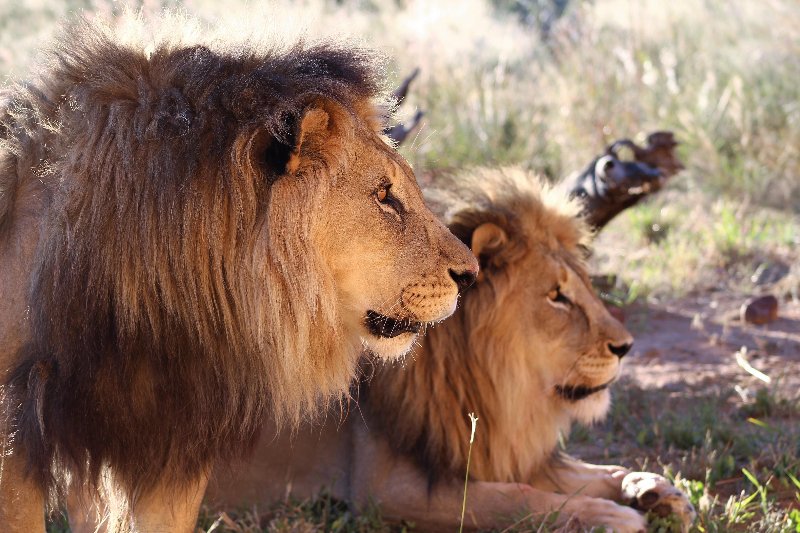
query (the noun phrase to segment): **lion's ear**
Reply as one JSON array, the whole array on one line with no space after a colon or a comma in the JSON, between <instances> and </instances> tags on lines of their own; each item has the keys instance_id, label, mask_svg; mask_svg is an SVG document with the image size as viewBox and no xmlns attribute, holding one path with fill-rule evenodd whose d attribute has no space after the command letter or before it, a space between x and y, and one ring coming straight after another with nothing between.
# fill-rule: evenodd
<instances>
[{"instance_id":1,"label":"lion's ear","mask_svg":"<svg viewBox=\"0 0 800 533\"><path fill-rule=\"evenodd\" d=\"M329 147L329 141L333 131L333 121L331 111L321 107L314 106L306 109L297 130L295 146L290 155L286 167L287 173L294 174L302 165L306 157L312 155L324 157L324 153Z\"/></svg>"},{"instance_id":2,"label":"lion's ear","mask_svg":"<svg viewBox=\"0 0 800 533\"><path fill-rule=\"evenodd\" d=\"M484 280L484 271L489 268L497 268L503 265L497 256L508 241L508 236L505 230L493 223L489 222L480 225L473 231L470 246L472 252L479 261L480 265L480 272L478 276L478 281Z\"/></svg>"},{"instance_id":3,"label":"lion's ear","mask_svg":"<svg viewBox=\"0 0 800 533\"><path fill-rule=\"evenodd\" d=\"M284 139L274 138L262 130L249 140L253 152L261 154L261 160L272 182L285 175L293 175L307 162L322 159L330 160L334 156L333 152L340 146L331 140L339 133L334 131L334 126L336 111L331 107L318 102L306 108L298 121L287 128L292 132Z\"/></svg>"}]
</instances>

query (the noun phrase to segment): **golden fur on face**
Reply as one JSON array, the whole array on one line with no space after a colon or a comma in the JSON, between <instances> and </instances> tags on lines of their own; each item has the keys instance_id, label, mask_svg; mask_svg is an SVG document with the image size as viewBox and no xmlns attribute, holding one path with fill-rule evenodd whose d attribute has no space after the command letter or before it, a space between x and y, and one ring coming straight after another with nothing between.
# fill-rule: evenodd
<instances>
[{"instance_id":1,"label":"golden fur on face","mask_svg":"<svg viewBox=\"0 0 800 533\"><path fill-rule=\"evenodd\" d=\"M444 327L432 329L423 340L422 349L405 368L386 368L369 384L368 409L395 447L416 457L433 476L462 474L465 464L470 431L463 414L474 411L481 419L472 454L470 475L479 480L506 481L529 479L553 452L559 433L567 432L573 419L588 422L604 416L610 400L605 386L617 377L620 358L611 351L625 352L633 340L621 324L611 317L592 289L581 256L587 233L575 216L577 209L565 195L542 184L537 178L516 170L474 171L438 182L430 194L431 204L438 206L452 231L471 246L481 263L481 276L477 284L464 294L462 305Z\"/></svg>"},{"instance_id":2,"label":"golden fur on face","mask_svg":"<svg viewBox=\"0 0 800 533\"><path fill-rule=\"evenodd\" d=\"M335 168L331 169L334 179L325 204L320 205L313 221L312 235L332 272L338 289L338 297L346 309L355 311L344 323L354 326L367 350L385 358L394 358L406 353L426 325L444 319L455 310L459 288L453 273L477 270L477 263L469 252L427 208L410 166L378 137L356 136L348 145L349 175L340 174ZM375 335L375 328L383 328L385 334Z\"/></svg>"}]
</instances>

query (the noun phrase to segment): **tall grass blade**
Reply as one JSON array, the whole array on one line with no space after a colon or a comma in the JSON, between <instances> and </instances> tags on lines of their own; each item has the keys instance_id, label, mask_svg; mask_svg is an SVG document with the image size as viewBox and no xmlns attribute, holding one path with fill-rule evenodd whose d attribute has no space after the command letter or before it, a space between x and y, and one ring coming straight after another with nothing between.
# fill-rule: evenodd
<instances>
[{"instance_id":1,"label":"tall grass blade","mask_svg":"<svg viewBox=\"0 0 800 533\"><path fill-rule=\"evenodd\" d=\"M462 508L459 530L459 533L462 533L464 521L466 505L467 491L472 445L474 441L475 432L478 419L473 412L468 414L471 421L471 433L470 437L467 462L463 495Z\"/></svg>"}]
</instances>

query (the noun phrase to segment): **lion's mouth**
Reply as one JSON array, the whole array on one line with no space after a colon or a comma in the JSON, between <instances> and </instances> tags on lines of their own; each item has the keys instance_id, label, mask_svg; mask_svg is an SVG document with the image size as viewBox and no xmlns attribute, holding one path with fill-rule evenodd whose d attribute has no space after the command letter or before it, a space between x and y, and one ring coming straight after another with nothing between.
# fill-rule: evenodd
<instances>
[{"instance_id":1,"label":"lion's mouth","mask_svg":"<svg viewBox=\"0 0 800 533\"><path fill-rule=\"evenodd\" d=\"M369 332L378 337L393 338L402 334L409 333L418 334L422 327L422 323L407 319L395 319L381 314L374 311L367 311L365 319L365 325Z\"/></svg>"},{"instance_id":2,"label":"lion's mouth","mask_svg":"<svg viewBox=\"0 0 800 533\"><path fill-rule=\"evenodd\" d=\"M593 387L588 387L584 385L563 385L565 386L557 385L555 388L557 394L563 398L570 401L578 401L586 398L600 391L607 389L611 382L612 381Z\"/></svg>"}]
</instances>

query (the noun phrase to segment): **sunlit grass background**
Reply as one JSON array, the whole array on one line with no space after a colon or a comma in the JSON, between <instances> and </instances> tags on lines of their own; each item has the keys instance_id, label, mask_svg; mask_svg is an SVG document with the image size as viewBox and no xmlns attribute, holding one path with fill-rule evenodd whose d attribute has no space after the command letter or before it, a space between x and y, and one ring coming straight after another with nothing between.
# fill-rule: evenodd
<instances>
[{"instance_id":1,"label":"sunlit grass background","mask_svg":"<svg viewBox=\"0 0 800 533\"><path fill-rule=\"evenodd\" d=\"M615 221L598 244L601 267L619 272L637 294L680 295L713 282L724 271L726 282L744 281L761 262L796 263L800 229L800 5L790 0L697 1L605 0L599 2L538 0L347 1L215 2L210 0L150 1L128 4L146 16L155 16L165 7L183 9L211 27L243 19L256 29L293 27L310 35L348 35L380 49L391 58L389 79L396 81L418 66L422 72L403 110L407 116L419 107L427 113L421 131L403 150L419 171L480 165L517 164L559 179L581 168L608 143L620 137L635 137L656 129L673 129L682 143L679 151L688 169L674 179L667 194ZM31 59L65 17L82 12L108 14L123 11L123 4L107 0L55 2L21 0L0 4L0 77L24 76L32 64ZM648 238L654 223L664 231L657 243ZM800 276L796 265L789 281L796 282ZM644 252L631 259L631 246ZM604 242L627 244L605 248Z\"/></svg>"},{"instance_id":2,"label":"sunlit grass background","mask_svg":"<svg viewBox=\"0 0 800 533\"><path fill-rule=\"evenodd\" d=\"M621 215L598 238L593 269L618 274L623 299L675 299L706 290L752 291L751 275L764 266L785 265L790 271L775 288L779 296L797 298L800 271L800 4L792 0L669 0L451 0L421 1L406 0L234 2L153 0L126 4L146 16L156 16L164 8L177 8L197 17L209 27L247 19L252 28L293 28L311 35L348 35L380 49L390 57L389 83L395 83L417 66L422 72L400 114L410 116L418 107L427 113L418 136L401 149L419 172L482 165L521 165L558 180L581 168L608 143L619 137L638 138L655 129L672 129L682 143L678 152L687 166L656 199ZM705 410L682 410L679 400L664 401L657 392L621 387L618 393L640 407L633 413L614 412L606 426L585 435L605 435L628 452L615 458L648 458L650 469L683 467L702 511L701 531L747 530L800 532L800 514L785 502L800 497L800 487L792 488L800 457L797 404L763 392L758 419L775 419L773 430L753 426L739 410L731 410L726 392L701 399ZM17 0L0 2L0 79L25 78L34 68L34 56L55 32L58 22L81 12L109 15L122 11L125 4L108 0L65 1ZM381 521L373 516L356 518L346 505L322 499L277 510L271 530L373 531ZM741 493L711 504L703 491L745 467L757 478ZM264 522L244 520L233 524L245 531L260 530ZM775 489L789 492L778 508L770 498ZM765 460L763 438L779 449ZM657 416L646 405L663 405L669 416ZM306 521L297 527L295 511ZM216 530L234 527L222 521Z\"/></svg>"}]
</instances>

